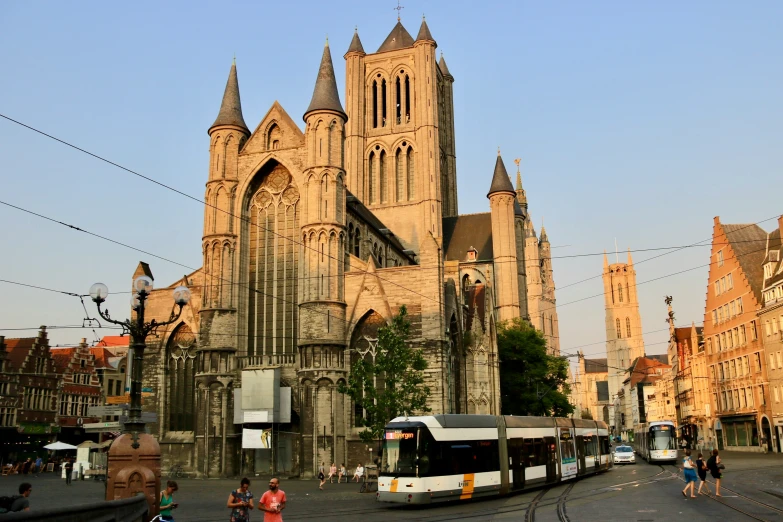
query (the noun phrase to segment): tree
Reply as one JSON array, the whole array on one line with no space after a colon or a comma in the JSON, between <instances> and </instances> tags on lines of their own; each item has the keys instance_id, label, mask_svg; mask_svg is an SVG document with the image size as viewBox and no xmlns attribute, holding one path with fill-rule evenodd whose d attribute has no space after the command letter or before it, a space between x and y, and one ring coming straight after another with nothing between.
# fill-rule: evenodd
<instances>
[{"instance_id":1,"label":"tree","mask_svg":"<svg viewBox=\"0 0 783 522\"><path fill-rule=\"evenodd\" d=\"M584 419L589 420L593 420L593 418L592 413L588 410L583 410L581 413L581 418Z\"/></svg>"},{"instance_id":2,"label":"tree","mask_svg":"<svg viewBox=\"0 0 783 522\"><path fill-rule=\"evenodd\" d=\"M499 324L497 336L498 344L501 402L502 414L511 415L554 416L565 417L575 410L568 400L570 388L567 382L568 364L566 359L549 355L546 349L546 341L542 334L521 318Z\"/></svg>"},{"instance_id":3,"label":"tree","mask_svg":"<svg viewBox=\"0 0 783 522\"><path fill-rule=\"evenodd\" d=\"M360 433L361 438L365 443L382 439L385 426L389 421L398 416L430 411L426 404L430 390L424 383L424 371L428 366L421 350L412 348L408 343L410 323L407 317L407 308L403 305L390 324L379 329L377 350L374 362L363 359L356 360L352 365L347 384L340 384L338 391L350 397L354 401L362 406L367 413L360 423L368 428Z\"/></svg>"}]
</instances>

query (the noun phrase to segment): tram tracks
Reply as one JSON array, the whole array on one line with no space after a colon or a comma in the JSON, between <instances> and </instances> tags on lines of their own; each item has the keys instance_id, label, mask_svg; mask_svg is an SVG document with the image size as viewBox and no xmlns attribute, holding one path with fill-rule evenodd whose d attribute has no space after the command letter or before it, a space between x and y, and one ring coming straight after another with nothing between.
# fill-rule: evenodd
<instances>
[{"instance_id":1,"label":"tram tracks","mask_svg":"<svg viewBox=\"0 0 783 522\"><path fill-rule=\"evenodd\" d=\"M567 514L566 507L567 498L576 484L575 482L571 482L564 491L558 499L557 506L557 510L558 520L561 522L571 522Z\"/></svg>"},{"instance_id":2,"label":"tram tracks","mask_svg":"<svg viewBox=\"0 0 783 522\"><path fill-rule=\"evenodd\" d=\"M539 492L531 501L528 506L526 510L524 518L525 522L534 522L535 518L535 511L538 504L542 499L545 495L551 488L547 487Z\"/></svg>"}]
</instances>

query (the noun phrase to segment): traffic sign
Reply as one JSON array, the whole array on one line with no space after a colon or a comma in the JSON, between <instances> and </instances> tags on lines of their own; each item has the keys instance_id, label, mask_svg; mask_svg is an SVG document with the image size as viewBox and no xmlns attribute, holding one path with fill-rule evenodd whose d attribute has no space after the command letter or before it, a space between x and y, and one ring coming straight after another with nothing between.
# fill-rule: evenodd
<instances>
[{"instance_id":1,"label":"traffic sign","mask_svg":"<svg viewBox=\"0 0 783 522\"><path fill-rule=\"evenodd\" d=\"M121 429L121 422L103 422L101 423L87 423L83 424L83 428L88 432L97 432L116 431Z\"/></svg>"},{"instance_id":2,"label":"traffic sign","mask_svg":"<svg viewBox=\"0 0 783 522\"><path fill-rule=\"evenodd\" d=\"M93 406L88 408L88 416L102 417L103 416L116 416L123 415L127 411L128 407L127 405L108 405L106 406Z\"/></svg>"},{"instance_id":3,"label":"traffic sign","mask_svg":"<svg viewBox=\"0 0 783 522\"><path fill-rule=\"evenodd\" d=\"M157 414L153 412L142 412L141 417L142 422L148 423L152 423L157 422ZM128 414L124 413L120 420L123 423L128 422L129 418Z\"/></svg>"}]
</instances>

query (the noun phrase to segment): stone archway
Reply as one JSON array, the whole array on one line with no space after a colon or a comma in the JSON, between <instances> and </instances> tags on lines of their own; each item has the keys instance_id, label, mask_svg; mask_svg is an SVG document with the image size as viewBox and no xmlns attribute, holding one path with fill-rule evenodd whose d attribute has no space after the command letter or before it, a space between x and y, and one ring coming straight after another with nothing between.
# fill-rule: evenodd
<instances>
[{"instance_id":1,"label":"stone archway","mask_svg":"<svg viewBox=\"0 0 783 522\"><path fill-rule=\"evenodd\" d=\"M762 440L760 440L760 444L765 452L773 450L773 442L771 426L769 420L766 416L762 416L761 421L761 430Z\"/></svg>"}]
</instances>

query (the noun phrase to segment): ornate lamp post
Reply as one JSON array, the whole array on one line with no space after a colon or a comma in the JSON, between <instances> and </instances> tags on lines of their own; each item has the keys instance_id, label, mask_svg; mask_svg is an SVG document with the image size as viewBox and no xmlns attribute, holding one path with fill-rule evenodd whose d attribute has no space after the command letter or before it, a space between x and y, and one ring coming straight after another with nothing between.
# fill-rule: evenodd
<instances>
[{"instance_id":1,"label":"ornate lamp post","mask_svg":"<svg viewBox=\"0 0 783 522\"><path fill-rule=\"evenodd\" d=\"M190 290L182 285L174 289L173 298L177 308L166 322L145 321L145 304L153 288L153 282L150 277L143 275L134 279L131 306L136 316L123 321L112 319L108 310L101 308L109 293L106 284L96 283L90 289L90 296L97 306L99 314L104 320L122 327L122 335L130 334L130 347L133 351L133 362L131 373L130 399L131 403L128 420L123 427L123 434L112 445L109 452L109 467L107 475L106 499L111 500L130 497L142 492L146 496L150 507L150 518L158 513L157 493L160 489L160 448L156 439L145 433L145 423L142 419L142 368L147 336L160 327L174 323L180 319L183 308L190 300Z\"/></svg>"}]
</instances>

